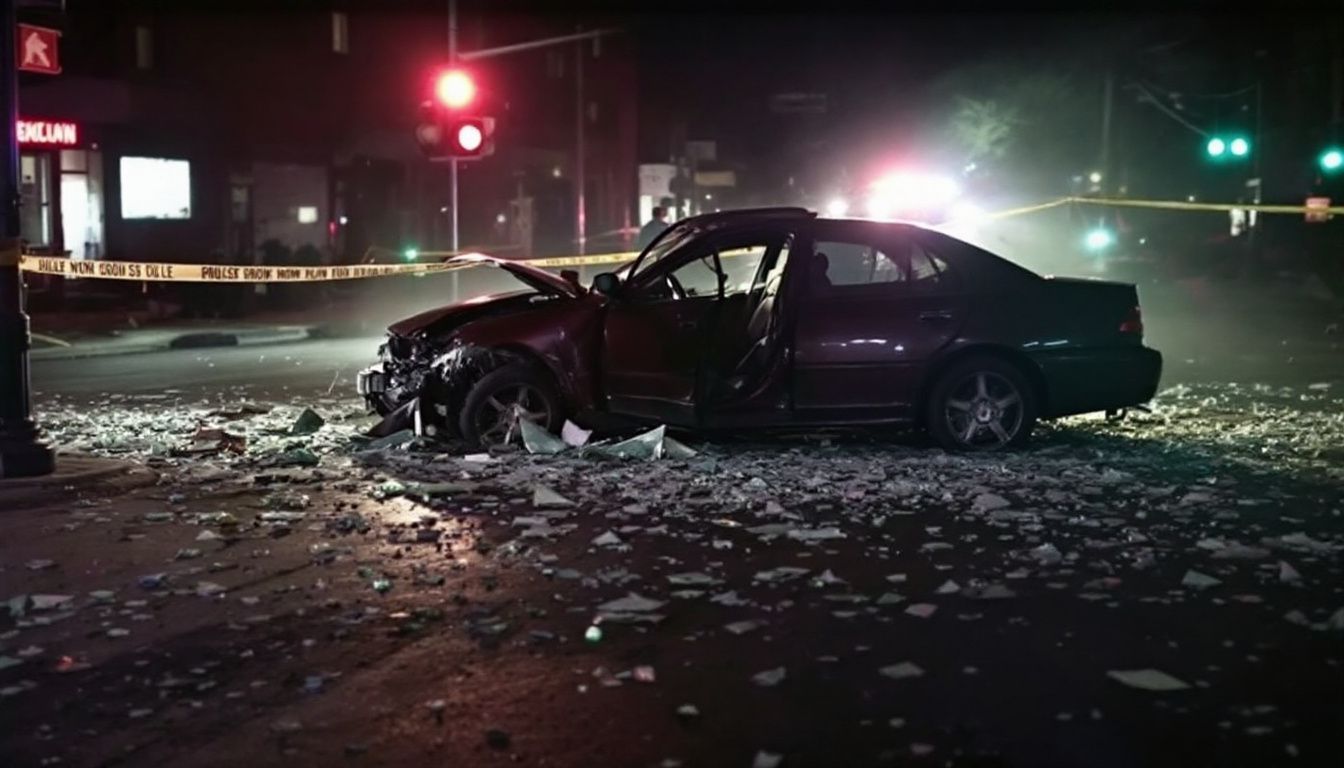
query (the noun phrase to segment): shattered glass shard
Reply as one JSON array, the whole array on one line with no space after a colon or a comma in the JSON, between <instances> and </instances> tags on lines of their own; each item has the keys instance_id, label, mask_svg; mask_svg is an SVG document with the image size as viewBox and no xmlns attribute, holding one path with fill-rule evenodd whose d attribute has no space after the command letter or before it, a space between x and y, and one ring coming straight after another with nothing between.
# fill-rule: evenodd
<instances>
[{"instance_id":1,"label":"shattered glass shard","mask_svg":"<svg viewBox=\"0 0 1344 768\"><path fill-rule=\"evenodd\" d=\"M760 672L752 676L752 682L759 686L766 687L772 687L777 685L785 679L787 670L783 667L778 667Z\"/></svg>"},{"instance_id":2,"label":"shattered glass shard","mask_svg":"<svg viewBox=\"0 0 1344 768\"><path fill-rule=\"evenodd\" d=\"M554 455L567 450L570 446L563 440L552 435L541 426L527 419L519 419L518 423L525 449L531 454L546 455Z\"/></svg>"},{"instance_id":3,"label":"shattered glass shard","mask_svg":"<svg viewBox=\"0 0 1344 768\"><path fill-rule=\"evenodd\" d=\"M1141 669L1139 670L1112 670L1107 672L1107 676L1127 686L1144 690L1155 691L1170 691L1186 689L1190 687L1187 683L1162 671L1154 669Z\"/></svg>"},{"instance_id":4,"label":"shattered glass shard","mask_svg":"<svg viewBox=\"0 0 1344 768\"><path fill-rule=\"evenodd\" d=\"M1181 582L1183 586L1199 589L1207 588L1221 584L1221 580L1203 573L1189 569L1185 574Z\"/></svg>"},{"instance_id":5,"label":"shattered glass shard","mask_svg":"<svg viewBox=\"0 0 1344 768\"><path fill-rule=\"evenodd\" d=\"M879 674L885 677L896 680L922 676L924 672L919 666L909 661L905 661L894 665L885 666L879 669Z\"/></svg>"},{"instance_id":6,"label":"shattered glass shard","mask_svg":"<svg viewBox=\"0 0 1344 768\"><path fill-rule=\"evenodd\" d=\"M566 508L576 506L574 502L562 496L547 486L538 484L534 489L533 502L533 506L538 509L553 508Z\"/></svg>"},{"instance_id":7,"label":"shattered glass shard","mask_svg":"<svg viewBox=\"0 0 1344 768\"><path fill-rule=\"evenodd\" d=\"M598 611L623 613L636 612L647 612L656 610L664 606L665 602L644 597L636 593L631 592L625 597L609 601L598 606Z\"/></svg>"}]
</instances>

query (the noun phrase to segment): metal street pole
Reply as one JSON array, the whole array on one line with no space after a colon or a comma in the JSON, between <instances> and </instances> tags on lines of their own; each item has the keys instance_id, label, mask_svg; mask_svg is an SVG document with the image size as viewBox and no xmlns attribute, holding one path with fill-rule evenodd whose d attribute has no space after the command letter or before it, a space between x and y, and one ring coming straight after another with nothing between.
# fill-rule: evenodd
<instances>
[{"instance_id":1,"label":"metal street pole","mask_svg":"<svg viewBox=\"0 0 1344 768\"><path fill-rule=\"evenodd\" d=\"M0 129L0 478L47 475L54 471L54 455L50 448L39 441L39 429L31 414L31 401L28 352L30 344L29 318L23 311L22 278L19 268L20 246L19 156L17 140L18 84L15 44L17 31L14 0L0 0L0 77L3 83L0 96L3 125Z\"/></svg>"},{"instance_id":2,"label":"metal street pole","mask_svg":"<svg viewBox=\"0 0 1344 768\"><path fill-rule=\"evenodd\" d=\"M1101 143L1100 171L1102 175L1100 189L1103 197L1106 193L1107 186L1111 180L1110 155L1112 115L1113 103L1113 69L1108 68L1105 78Z\"/></svg>"},{"instance_id":3,"label":"metal street pole","mask_svg":"<svg viewBox=\"0 0 1344 768\"><path fill-rule=\"evenodd\" d=\"M586 230L585 201L585 127L586 119L583 92L583 66L585 41L579 40L576 44L576 151L575 174L576 200L576 232L579 255L585 253ZM576 33L583 32L580 26Z\"/></svg>"},{"instance_id":4,"label":"metal street pole","mask_svg":"<svg viewBox=\"0 0 1344 768\"><path fill-rule=\"evenodd\" d=\"M458 160L455 156L450 161L451 236L450 250L456 252L459 248L459 225ZM457 23L456 0L449 0L449 19L448 36L449 58L450 66L455 66L457 62ZM458 270L453 270L452 275L452 302L458 302L460 295L460 278Z\"/></svg>"},{"instance_id":5,"label":"metal street pole","mask_svg":"<svg viewBox=\"0 0 1344 768\"><path fill-rule=\"evenodd\" d=\"M458 182L457 178L458 166L457 158L453 156L450 160L451 214L451 251L457 251L459 246L458 207ZM456 0L449 0L449 23L448 32L449 64L453 67L457 62L457 23Z\"/></svg>"}]
</instances>

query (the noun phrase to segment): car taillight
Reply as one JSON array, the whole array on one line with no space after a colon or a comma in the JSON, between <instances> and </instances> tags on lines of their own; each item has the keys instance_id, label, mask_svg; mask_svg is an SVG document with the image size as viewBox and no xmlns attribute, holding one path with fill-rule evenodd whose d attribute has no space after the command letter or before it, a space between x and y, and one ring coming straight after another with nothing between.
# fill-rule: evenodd
<instances>
[{"instance_id":1,"label":"car taillight","mask_svg":"<svg viewBox=\"0 0 1344 768\"><path fill-rule=\"evenodd\" d=\"M1119 333L1131 334L1143 335L1143 325L1140 307L1134 306L1123 321L1119 324Z\"/></svg>"}]
</instances>

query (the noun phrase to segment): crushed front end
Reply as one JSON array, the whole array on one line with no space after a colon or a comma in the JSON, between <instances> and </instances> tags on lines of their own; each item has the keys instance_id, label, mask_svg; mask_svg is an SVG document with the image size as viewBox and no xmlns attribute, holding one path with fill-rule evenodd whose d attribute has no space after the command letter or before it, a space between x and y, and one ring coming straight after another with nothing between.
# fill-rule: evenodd
<instances>
[{"instance_id":1,"label":"crushed front end","mask_svg":"<svg viewBox=\"0 0 1344 768\"><path fill-rule=\"evenodd\" d=\"M363 397L370 410L385 418L369 434L381 437L407 428L429 436L454 437L458 435L457 415L472 384L510 359L510 354L460 342L456 339L432 340L422 335L410 337L389 333L387 341L379 348L379 362L361 371L357 377L357 392Z\"/></svg>"}]
</instances>

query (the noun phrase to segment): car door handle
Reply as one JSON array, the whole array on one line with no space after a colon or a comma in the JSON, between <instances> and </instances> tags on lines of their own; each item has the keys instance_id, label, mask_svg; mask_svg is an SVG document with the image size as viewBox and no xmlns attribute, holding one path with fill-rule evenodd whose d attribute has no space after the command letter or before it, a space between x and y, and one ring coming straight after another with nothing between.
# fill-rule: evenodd
<instances>
[{"instance_id":1,"label":"car door handle","mask_svg":"<svg viewBox=\"0 0 1344 768\"><path fill-rule=\"evenodd\" d=\"M938 310L936 311L928 311L920 312L918 316L920 321L932 323L938 323L950 321L952 318L952 313L947 311Z\"/></svg>"}]
</instances>

